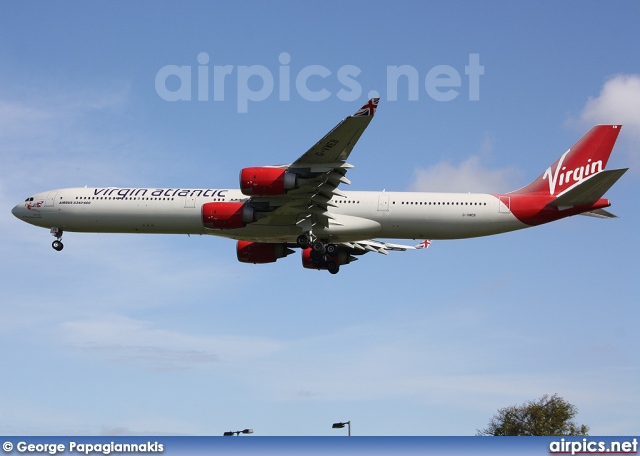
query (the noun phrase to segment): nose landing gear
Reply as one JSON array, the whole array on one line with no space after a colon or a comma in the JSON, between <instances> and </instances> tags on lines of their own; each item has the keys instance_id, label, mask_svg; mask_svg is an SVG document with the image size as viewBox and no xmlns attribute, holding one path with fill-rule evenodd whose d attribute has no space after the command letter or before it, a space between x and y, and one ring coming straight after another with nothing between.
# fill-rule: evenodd
<instances>
[{"instance_id":1,"label":"nose landing gear","mask_svg":"<svg viewBox=\"0 0 640 456\"><path fill-rule=\"evenodd\" d=\"M50 232L56 239L52 244L53 249L57 251L61 251L62 250L64 246L61 240L64 231L56 227L52 227L50 231Z\"/></svg>"}]
</instances>

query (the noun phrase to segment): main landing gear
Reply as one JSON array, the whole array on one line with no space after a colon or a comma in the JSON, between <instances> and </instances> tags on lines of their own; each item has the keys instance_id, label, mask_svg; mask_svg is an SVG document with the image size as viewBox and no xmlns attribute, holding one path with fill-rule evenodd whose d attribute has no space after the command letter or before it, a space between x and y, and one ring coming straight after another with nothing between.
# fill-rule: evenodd
<instances>
[{"instance_id":1,"label":"main landing gear","mask_svg":"<svg viewBox=\"0 0 640 456\"><path fill-rule=\"evenodd\" d=\"M337 274L339 271L339 265L333 258L338 252L338 247L334 244L328 244L323 240L319 239L310 232L297 237L297 244L301 249L311 248L311 252L310 255L313 262L320 269L326 269L332 274Z\"/></svg>"},{"instance_id":2,"label":"main landing gear","mask_svg":"<svg viewBox=\"0 0 640 456\"><path fill-rule=\"evenodd\" d=\"M62 250L64 246L61 240L64 231L55 227L52 227L50 231L50 232L56 239L52 244L53 249L57 251L61 251Z\"/></svg>"}]
</instances>

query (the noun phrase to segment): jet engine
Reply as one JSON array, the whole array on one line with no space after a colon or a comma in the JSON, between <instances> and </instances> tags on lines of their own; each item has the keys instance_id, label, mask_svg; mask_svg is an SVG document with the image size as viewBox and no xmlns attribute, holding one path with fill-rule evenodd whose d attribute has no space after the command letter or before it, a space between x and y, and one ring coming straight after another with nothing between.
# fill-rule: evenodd
<instances>
[{"instance_id":1,"label":"jet engine","mask_svg":"<svg viewBox=\"0 0 640 456\"><path fill-rule=\"evenodd\" d=\"M203 204L202 209L202 222L205 227L211 229L231 229L242 228L248 223L255 221L253 208L252 208L241 202L212 202Z\"/></svg>"},{"instance_id":2,"label":"jet engine","mask_svg":"<svg viewBox=\"0 0 640 456\"><path fill-rule=\"evenodd\" d=\"M243 194L250 196L272 196L283 195L288 191L298 187L297 178L296 174L287 172L285 168L267 167L255 167L251 168L245 168L241 170L240 177L240 188Z\"/></svg>"},{"instance_id":3,"label":"jet engine","mask_svg":"<svg viewBox=\"0 0 640 456\"><path fill-rule=\"evenodd\" d=\"M285 243L264 243L245 241L241 240L237 242L237 257L240 262L246 263L261 264L275 262L277 259L285 257L295 251L288 248Z\"/></svg>"}]
</instances>

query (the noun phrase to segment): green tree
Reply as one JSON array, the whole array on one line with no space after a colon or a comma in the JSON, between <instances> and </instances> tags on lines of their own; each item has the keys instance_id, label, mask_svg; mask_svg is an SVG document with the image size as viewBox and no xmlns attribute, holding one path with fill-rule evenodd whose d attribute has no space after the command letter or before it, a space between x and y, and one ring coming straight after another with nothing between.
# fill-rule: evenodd
<instances>
[{"instance_id":1,"label":"green tree","mask_svg":"<svg viewBox=\"0 0 640 456\"><path fill-rule=\"evenodd\" d=\"M477 435L484 436L569 436L588 435L589 428L585 425L577 425L573 420L578 411L576 407L555 394L551 396L545 395L538 400L526 402L519 406L512 406L501 408L493 417L486 428L482 430L477 430Z\"/></svg>"}]
</instances>

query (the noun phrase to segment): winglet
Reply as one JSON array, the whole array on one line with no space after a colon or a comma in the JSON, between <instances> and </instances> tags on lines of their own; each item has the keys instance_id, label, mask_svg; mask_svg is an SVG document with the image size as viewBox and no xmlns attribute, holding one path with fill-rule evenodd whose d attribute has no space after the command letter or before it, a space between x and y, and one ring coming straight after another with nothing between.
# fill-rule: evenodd
<instances>
[{"instance_id":1,"label":"winglet","mask_svg":"<svg viewBox=\"0 0 640 456\"><path fill-rule=\"evenodd\" d=\"M420 243L415 246L416 249L427 249L430 245L432 241L430 240L424 240L424 241Z\"/></svg>"},{"instance_id":2,"label":"winglet","mask_svg":"<svg viewBox=\"0 0 640 456\"><path fill-rule=\"evenodd\" d=\"M373 117L378 106L379 98L372 98L353 115L353 117Z\"/></svg>"}]
</instances>

